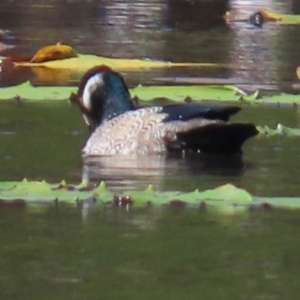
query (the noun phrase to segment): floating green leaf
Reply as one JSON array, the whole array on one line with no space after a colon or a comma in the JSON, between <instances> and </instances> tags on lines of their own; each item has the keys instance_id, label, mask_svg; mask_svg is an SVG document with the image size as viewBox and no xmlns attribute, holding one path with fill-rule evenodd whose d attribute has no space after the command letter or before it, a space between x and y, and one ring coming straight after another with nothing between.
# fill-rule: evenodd
<instances>
[{"instance_id":1,"label":"floating green leaf","mask_svg":"<svg viewBox=\"0 0 300 300\"><path fill-rule=\"evenodd\" d=\"M63 181L58 184L49 184L44 181L29 181L25 179L20 182L0 182L0 203L14 203L21 200L25 204L64 202L72 205L76 205L80 202L84 204L90 205L89 200L93 199L93 203L100 207L105 204L110 204L115 206L130 207L144 207L148 205L167 205L173 207L202 207L215 208L219 211L225 212L246 210L250 208L268 208L272 207L291 208L300 208L300 197L293 198L289 197L274 198L270 197L254 197L246 191L229 184L201 192L197 190L189 193L182 193L177 191L171 192L162 192L154 191L151 186L147 189L143 191L132 191L116 194L108 190L104 182L102 182L97 186L91 186L85 182L78 185L70 185Z\"/></svg>"},{"instance_id":2,"label":"floating green leaf","mask_svg":"<svg viewBox=\"0 0 300 300\"><path fill-rule=\"evenodd\" d=\"M205 100L226 101L238 101L245 99L251 98L251 101L258 96L256 92L252 95L248 95L240 89L234 86L220 86L222 85L210 86L200 85L198 86L139 86L130 90L131 96L138 98L141 100L146 101L152 100L158 98L165 98L173 101L180 102L190 99L197 101ZM72 92L76 92L77 88L71 87L33 87L28 81L17 86L0 88L0 99L5 100L12 99L17 97L28 100L67 100Z\"/></svg>"},{"instance_id":3,"label":"floating green leaf","mask_svg":"<svg viewBox=\"0 0 300 300\"><path fill-rule=\"evenodd\" d=\"M70 87L36 87L32 86L29 81L16 86L0 88L0 100L6 100L18 98L18 99L35 100L64 100L68 99L71 93L72 92L76 91L76 88Z\"/></svg>"},{"instance_id":4,"label":"floating green leaf","mask_svg":"<svg viewBox=\"0 0 300 300\"><path fill-rule=\"evenodd\" d=\"M258 133L269 136L277 135L290 136L300 136L300 129L296 128L292 128L285 126L280 123L278 123L275 129L273 129L268 126L257 126L257 130L260 132Z\"/></svg>"},{"instance_id":5,"label":"floating green leaf","mask_svg":"<svg viewBox=\"0 0 300 300\"><path fill-rule=\"evenodd\" d=\"M234 85L198 85L176 86L140 86L130 89L131 97L139 99L143 101L150 101L155 99L164 98L174 102L195 101L223 101L234 102L241 101L246 103L250 103L270 105L291 105L296 106L300 104L300 95L284 94L284 93L276 95L262 97L258 99L259 91L249 94ZM76 87L33 87L29 81L16 86L0 88L0 100L21 99L38 101L36 100L66 100L70 97L71 93L75 93L77 89Z\"/></svg>"},{"instance_id":6,"label":"floating green leaf","mask_svg":"<svg viewBox=\"0 0 300 300\"><path fill-rule=\"evenodd\" d=\"M280 93L282 94L271 95L273 96L267 96L263 97L255 102L255 103L268 104L274 104L287 105L285 104L292 105L299 105L300 103L300 95L296 95L292 94Z\"/></svg>"},{"instance_id":7,"label":"floating green leaf","mask_svg":"<svg viewBox=\"0 0 300 300\"><path fill-rule=\"evenodd\" d=\"M254 202L258 205L268 205L276 207L281 207L293 209L299 209L300 207L300 197L254 197Z\"/></svg>"},{"instance_id":8,"label":"floating green leaf","mask_svg":"<svg viewBox=\"0 0 300 300\"><path fill-rule=\"evenodd\" d=\"M180 102L189 99L196 101L206 100L225 101L239 101L243 99L248 96L245 92L238 88L234 86L224 86L220 85L214 86L207 85L187 86L142 86L140 85L130 90L131 96L138 98L143 101L148 101L152 100L156 98L165 98L173 101Z\"/></svg>"}]
</instances>

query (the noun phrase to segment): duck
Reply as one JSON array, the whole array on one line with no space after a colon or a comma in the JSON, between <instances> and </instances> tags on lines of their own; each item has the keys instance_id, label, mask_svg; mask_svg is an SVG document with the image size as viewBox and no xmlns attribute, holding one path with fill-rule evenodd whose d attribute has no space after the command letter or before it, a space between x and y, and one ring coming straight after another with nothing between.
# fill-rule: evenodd
<instances>
[{"instance_id":1,"label":"duck","mask_svg":"<svg viewBox=\"0 0 300 300\"><path fill-rule=\"evenodd\" d=\"M131 97L127 85L121 74L104 65L94 67L86 72L81 79L76 93L72 99L80 109L86 123L90 129L91 133L82 151L83 156L141 155L163 154L169 151L193 151L203 153L221 153L225 154L236 153L242 153L241 148L245 141L258 133L255 125L251 123L228 123L229 118L241 110L240 106L191 103L137 107Z\"/></svg>"}]
</instances>

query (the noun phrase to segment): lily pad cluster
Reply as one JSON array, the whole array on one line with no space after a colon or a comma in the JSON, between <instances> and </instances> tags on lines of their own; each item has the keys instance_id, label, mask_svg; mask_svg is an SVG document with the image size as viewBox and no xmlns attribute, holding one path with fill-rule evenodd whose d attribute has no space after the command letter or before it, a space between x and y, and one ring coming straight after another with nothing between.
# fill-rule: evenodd
<instances>
[{"instance_id":1,"label":"lily pad cluster","mask_svg":"<svg viewBox=\"0 0 300 300\"><path fill-rule=\"evenodd\" d=\"M130 90L131 97L143 101L151 101L158 98L162 99L163 98L174 102L197 101L211 101L240 102L256 104L277 105L289 105L296 106L300 105L300 95L282 94L270 96L259 97L259 91L250 94L233 85L202 85L170 86L144 86L140 85ZM76 92L77 88L75 87L34 87L29 81L16 86L0 88L0 100L5 100L18 99L31 101L46 100L68 100L72 94Z\"/></svg>"},{"instance_id":2,"label":"lily pad cluster","mask_svg":"<svg viewBox=\"0 0 300 300\"><path fill-rule=\"evenodd\" d=\"M268 126L257 126L257 130L258 130L260 134L268 136L280 135L283 136L300 136L300 129L298 128L293 128L285 126L280 123L278 123L275 129L271 128Z\"/></svg>"},{"instance_id":3,"label":"lily pad cluster","mask_svg":"<svg viewBox=\"0 0 300 300\"><path fill-rule=\"evenodd\" d=\"M101 182L97 187L83 182L78 185L71 185L63 181L57 184L50 184L44 181L29 181L25 179L23 181L17 182L0 182L0 205L9 205L52 204L67 203L71 205L91 205L100 208L107 205L130 208L131 207L168 206L172 208L183 208L187 207L211 209L216 209L221 212L236 211L246 211L250 209L289 208L300 209L300 197L287 197L283 198L261 197L257 197L253 196L245 190L234 186L230 184L226 184L213 189L202 191L197 190L186 193L182 193L177 191L169 192L164 192L154 191L151 185L145 191L130 191L117 194L107 189L105 182Z\"/></svg>"}]
</instances>

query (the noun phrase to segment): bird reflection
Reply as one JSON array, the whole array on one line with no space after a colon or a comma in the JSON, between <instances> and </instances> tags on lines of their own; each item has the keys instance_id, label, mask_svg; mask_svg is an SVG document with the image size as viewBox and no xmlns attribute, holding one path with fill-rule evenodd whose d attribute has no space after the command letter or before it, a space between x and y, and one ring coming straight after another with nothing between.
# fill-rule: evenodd
<instances>
[{"instance_id":1,"label":"bird reflection","mask_svg":"<svg viewBox=\"0 0 300 300\"><path fill-rule=\"evenodd\" d=\"M164 190L170 189L169 183L169 179L181 179L191 176L208 176L215 175L223 178L227 176L240 176L243 172L244 168L244 164L242 159L242 155L207 155L200 153L179 153L177 152L166 155L130 156L107 156L83 157L83 168L82 179L91 183L98 183L105 180L111 190L140 190L146 188L149 184L153 185L155 189Z\"/></svg>"}]
</instances>

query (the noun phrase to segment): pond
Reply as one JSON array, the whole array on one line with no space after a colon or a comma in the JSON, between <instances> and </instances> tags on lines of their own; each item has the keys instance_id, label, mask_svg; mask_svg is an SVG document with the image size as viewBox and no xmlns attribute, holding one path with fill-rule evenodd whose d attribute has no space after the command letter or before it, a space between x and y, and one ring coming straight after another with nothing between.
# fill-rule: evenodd
<instances>
[{"instance_id":1,"label":"pond","mask_svg":"<svg viewBox=\"0 0 300 300\"><path fill-rule=\"evenodd\" d=\"M299 280L299 212L286 210L250 211L239 215L189 209L174 211L165 207L158 207L130 210L109 207L83 215L81 209L61 204L32 207L12 207L0 206L0 237L2 242L0 252L0 299L138 299L142 298L181 299L185 297L191 299L295 299L298 294ZM32 1L15 2L1 1L0 9L4 15L0 19L0 28L10 30L15 37L15 47L3 51L1 55L33 55L39 47L63 41L82 53L92 53L115 57L153 58L163 60L229 64L235 68L184 68L148 70L142 73L126 71L122 73L130 87L137 85L184 83L233 83L249 91L261 90L262 95L284 92L298 93L299 84L295 72L299 64L300 27L265 24L261 29L243 21L226 26L220 17L229 7L236 18L241 20L259 8L264 7L286 13L300 13L296 4L291 1L218 1L206 10L196 1L154 1L150 4L146 1L52 1L50 5L36 4ZM267 137L258 136L246 142L243 148L243 156L216 156L193 154L171 154L166 159L152 158L139 163L139 168L134 168L132 163L113 161L82 160L80 152L89 134L78 109L65 101L26 102L4 101L0 104L0 181L12 181L27 178L31 180L44 180L54 183L63 179L71 183L79 183L83 178L95 183L105 180L112 191L144 189L150 184L157 190L164 191L177 190L185 192L213 188L229 182L257 196L289 196L296 197L300 195L300 155L299 138L282 136ZM293 107L241 104L242 110L232 121L246 121L274 127L278 122L298 129L300 122L299 110ZM1 74L0 83L1 87L13 85L29 80L36 85L77 85L82 74L77 73L45 76L28 70L21 73ZM212 20L200 22L196 12L200 9L212 15Z\"/></svg>"}]
</instances>

